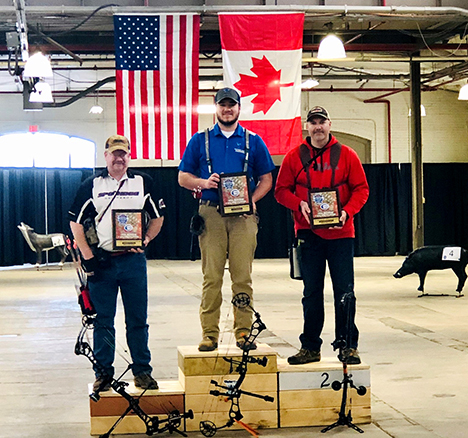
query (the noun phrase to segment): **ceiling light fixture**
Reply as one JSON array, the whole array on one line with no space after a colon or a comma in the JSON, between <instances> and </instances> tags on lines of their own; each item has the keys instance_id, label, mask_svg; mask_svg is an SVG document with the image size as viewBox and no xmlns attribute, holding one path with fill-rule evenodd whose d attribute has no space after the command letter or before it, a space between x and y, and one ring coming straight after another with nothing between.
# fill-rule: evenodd
<instances>
[{"instance_id":1,"label":"ceiling light fixture","mask_svg":"<svg viewBox=\"0 0 468 438\"><path fill-rule=\"evenodd\" d=\"M49 59L40 52L37 52L28 59L25 65L23 73L23 78L45 78L53 76L51 65Z\"/></svg>"},{"instance_id":2,"label":"ceiling light fixture","mask_svg":"<svg viewBox=\"0 0 468 438\"><path fill-rule=\"evenodd\" d=\"M33 90L30 94L29 99L30 102L50 103L54 101L53 98L51 88L49 84L43 81L38 81L34 86Z\"/></svg>"},{"instance_id":3,"label":"ceiling light fixture","mask_svg":"<svg viewBox=\"0 0 468 438\"><path fill-rule=\"evenodd\" d=\"M96 93L94 103L94 105L90 108L89 113L92 114L100 114L104 111L103 110L102 106L99 105L98 100L98 93Z\"/></svg>"},{"instance_id":4,"label":"ceiling light fixture","mask_svg":"<svg viewBox=\"0 0 468 438\"><path fill-rule=\"evenodd\" d=\"M346 55L343 43L337 36L332 33L333 24L330 22L325 24L328 30L328 34L320 43L317 56L317 59L341 59L346 58Z\"/></svg>"},{"instance_id":5,"label":"ceiling light fixture","mask_svg":"<svg viewBox=\"0 0 468 438\"><path fill-rule=\"evenodd\" d=\"M99 105L94 105L90 108L89 113L92 114L101 114L103 112L103 108Z\"/></svg>"},{"instance_id":6,"label":"ceiling light fixture","mask_svg":"<svg viewBox=\"0 0 468 438\"><path fill-rule=\"evenodd\" d=\"M466 84L462 87L461 88L459 92L458 99L459 100L468 100L468 84Z\"/></svg>"},{"instance_id":7,"label":"ceiling light fixture","mask_svg":"<svg viewBox=\"0 0 468 438\"><path fill-rule=\"evenodd\" d=\"M305 90L313 88L319 85L319 82L316 80L312 78L310 78L306 80L301 84L301 89Z\"/></svg>"}]
</instances>

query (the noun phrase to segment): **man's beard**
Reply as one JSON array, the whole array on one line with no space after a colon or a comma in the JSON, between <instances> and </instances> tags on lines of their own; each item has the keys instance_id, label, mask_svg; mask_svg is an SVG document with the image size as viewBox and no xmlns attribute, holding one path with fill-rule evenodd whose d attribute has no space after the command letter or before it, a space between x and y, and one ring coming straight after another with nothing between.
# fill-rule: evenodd
<instances>
[{"instance_id":1,"label":"man's beard","mask_svg":"<svg viewBox=\"0 0 468 438\"><path fill-rule=\"evenodd\" d=\"M233 119L229 121L220 120L222 119L218 116L217 115L217 119L219 123L220 124L226 127L230 127L234 125L238 120L239 116L238 116Z\"/></svg>"}]
</instances>

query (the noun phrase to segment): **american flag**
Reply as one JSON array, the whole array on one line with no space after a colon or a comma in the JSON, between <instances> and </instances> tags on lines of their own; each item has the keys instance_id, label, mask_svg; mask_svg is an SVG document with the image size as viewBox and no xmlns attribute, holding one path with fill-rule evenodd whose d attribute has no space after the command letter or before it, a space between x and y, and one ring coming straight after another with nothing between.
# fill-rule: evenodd
<instances>
[{"instance_id":1,"label":"american flag","mask_svg":"<svg viewBox=\"0 0 468 438\"><path fill-rule=\"evenodd\" d=\"M177 160L181 158L189 139L198 129L198 96L199 16L192 14L178 14L174 15L114 15L116 75L117 133L130 139L132 158Z\"/></svg>"}]
</instances>

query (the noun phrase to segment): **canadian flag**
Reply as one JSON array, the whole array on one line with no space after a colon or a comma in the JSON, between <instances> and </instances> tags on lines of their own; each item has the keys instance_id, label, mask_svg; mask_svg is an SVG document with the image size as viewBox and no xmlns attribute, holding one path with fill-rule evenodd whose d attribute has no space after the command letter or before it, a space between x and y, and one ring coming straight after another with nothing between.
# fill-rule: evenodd
<instances>
[{"instance_id":1,"label":"canadian flag","mask_svg":"<svg viewBox=\"0 0 468 438\"><path fill-rule=\"evenodd\" d=\"M240 118L242 126L260 135L263 139L272 155L283 155L292 147L299 145L302 139L300 109L302 44L304 13L246 14L219 14L219 20L222 50L224 79L225 85L237 89L241 96L241 113Z\"/></svg>"}]
</instances>

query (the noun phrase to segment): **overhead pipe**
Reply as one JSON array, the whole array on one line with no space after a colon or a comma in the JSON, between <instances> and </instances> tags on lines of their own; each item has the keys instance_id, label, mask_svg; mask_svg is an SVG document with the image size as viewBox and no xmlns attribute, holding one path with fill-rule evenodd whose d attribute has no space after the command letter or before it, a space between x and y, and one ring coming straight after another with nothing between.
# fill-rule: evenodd
<instances>
[{"instance_id":1,"label":"overhead pipe","mask_svg":"<svg viewBox=\"0 0 468 438\"><path fill-rule=\"evenodd\" d=\"M367 103L382 103L386 104L387 118L387 141L388 159L388 163L392 162L391 154L392 148L391 122L391 105L390 100L386 99L373 98L371 99L367 99L362 102Z\"/></svg>"},{"instance_id":2,"label":"overhead pipe","mask_svg":"<svg viewBox=\"0 0 468 438\"><path fill-rule=\"evenodd\" d=\"M116 76L111 76L97 82L92 86L76 94L76 95L65 101L48 103L43 103L43 108L59 108L67 106L73 103L91 93L102 86L110 82L115 82Z\"/></svg>"},{"instance_id":3,"label":"overhead pipe","mask_svg":"<svg viewBox=\"0 0 468 438\"><path fill-rule=\"evenodd\" d=\"M419 15L431 18L440 15L446 16L451 15L461 22L467 21L462 17L468 18L468 10L456 7L418 7L396 6L336 6L296 5L243 5L227 6L221 5L205 6L189 6L185 5L171 6L113 6L99 12L99 14L112 16L117 13L121 14L130 13L136 14L140 13L175 13L179 12L196 13L203 15L214 15L225 12L261 12L265 11L290 12L301 12L318 15L326 18L331 14L345 16L354 14L359 15L371 15L385 18L385 14L403 19L407 19L411 15ZM86 6L79 7L73 6L67 7L27 6L27 10L29 14L64 13L64 11L71 14L94 12L96 7ZM10 7L4 7L0 9L10 12Z\"/></svg>"}]
</instances>

